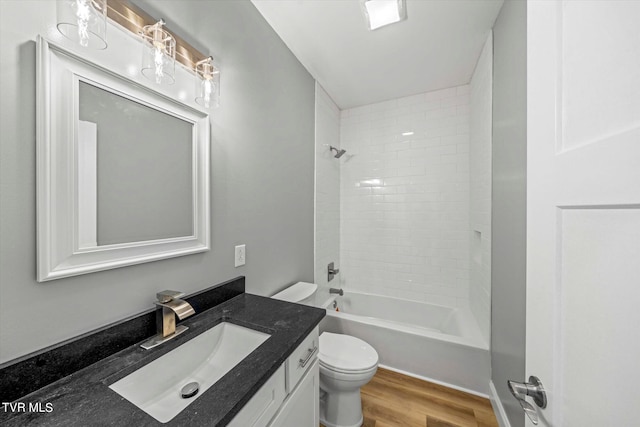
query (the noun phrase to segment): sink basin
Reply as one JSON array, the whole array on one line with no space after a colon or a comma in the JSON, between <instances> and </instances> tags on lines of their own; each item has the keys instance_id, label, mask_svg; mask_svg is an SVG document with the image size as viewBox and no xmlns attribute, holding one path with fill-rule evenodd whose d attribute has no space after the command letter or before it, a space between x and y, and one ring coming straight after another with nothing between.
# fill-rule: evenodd
<instances>
[{"instance_id":1,"label":"sink basin","mask_svg":"<svg viewBox=\"0 0 640 427\"><path fill-rule=\"evenodd\" d=\"M190 404L265 341L269 338L269 334L263 333L227 322L223 322L187 342L111 385L110 388L162 423L169 421ZM199 392L194 396L187 399L180 396L184 386L193 382L199 383Z\"/></svg>"}]
</instances>

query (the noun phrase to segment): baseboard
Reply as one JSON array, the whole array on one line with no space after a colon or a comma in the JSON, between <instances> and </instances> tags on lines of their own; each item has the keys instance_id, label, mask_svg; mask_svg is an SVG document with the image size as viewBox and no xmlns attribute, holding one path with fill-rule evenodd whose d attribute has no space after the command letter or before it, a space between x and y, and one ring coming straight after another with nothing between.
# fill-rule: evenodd
<instances>
[{"instance_id":1,"label":"baseboard","mask_svg":"<svg viewBox=\"0 0 640 427\"><path fill-rule=\"evenodd\" d=\"M510 423L496 389L492 380L489 382L490 396L490 400L495 414L500 427L511 427Z\"/></svg>"},{"instance_id":2,"label":"baseboard","mask_svg":"<svg viewBox=\"0 0 640 427\"><path fill-rule=\"evenodd\" d=\"M481 397L489 399L491 397L486 394L454 385L427 377L419 375L388 366L379 363L379 367L411 377L439 385L459 391ZM506 427L511 427L507 425Z\"/></svg>"}]
</instances>

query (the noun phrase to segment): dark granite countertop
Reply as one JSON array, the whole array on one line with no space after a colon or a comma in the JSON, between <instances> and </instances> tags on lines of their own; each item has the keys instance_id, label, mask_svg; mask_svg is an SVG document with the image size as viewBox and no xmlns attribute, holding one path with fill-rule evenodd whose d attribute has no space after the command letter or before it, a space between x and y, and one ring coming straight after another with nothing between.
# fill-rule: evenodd
<instances>
[{"instance_id":1,"label":"dark granite countertop","mask_svg":"<svg viewBox=\"0 0 640 427\"><path fill-rule=\"evenodd\" d=\"M32 411L18 412L0 411L0 425L7 426L154 426L159 425L182 426L226 426L242 408L313 329L325 315L325 310L244 293L182 322L189 330L168 342L150 350L143 350L138 343L21 398L17 401L31 407ZM210 388L199 395L191 404L168 423L162 424L108 387L113 383L223 321L229 322L271 334L270 338Z\"/></svg>"}]
</instances>

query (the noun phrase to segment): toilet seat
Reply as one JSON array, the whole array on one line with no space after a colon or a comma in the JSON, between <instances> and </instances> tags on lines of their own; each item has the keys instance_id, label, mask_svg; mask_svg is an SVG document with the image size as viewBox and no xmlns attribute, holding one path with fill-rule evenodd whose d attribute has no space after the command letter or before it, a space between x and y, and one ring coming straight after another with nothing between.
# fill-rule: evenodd
<instances>
[{"instance_id":1,"label":"toilet seat","mask_svg":"<svg viewBox=\"0 0 640 427\"><path fill-rule=\"evenodd\" d=\"M319 342L319 362L321 366L330 371L346 374L363 374L376 370L378 362L378 355L374 348L364 341L353 336L324 332L320 335Z\"/></svg>"},{"instance_id":2,"label":"toilet seat","mask_svg":"<svg viewBox=\"0 0 640 427\"><path fill-rule=\"evenodd\" d=\"M326 380L331 379L336 380L342 382L343 387L348 383L358 383L361 385L368 383L377 371L377 366L368 371L358 372L350 372L348 373L338 372L330 368L328 368L323 365L319 365L320 375Z\"/></svg>"}]
</instances>

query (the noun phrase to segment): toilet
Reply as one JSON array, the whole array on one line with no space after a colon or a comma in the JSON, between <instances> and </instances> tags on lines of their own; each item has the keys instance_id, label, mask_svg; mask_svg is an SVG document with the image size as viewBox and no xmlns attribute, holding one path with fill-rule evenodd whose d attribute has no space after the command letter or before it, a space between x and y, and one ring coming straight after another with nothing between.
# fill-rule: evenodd
<instances>
[{"instance_id":1,"label":"toilet","mask_svg":"<svg viewBox=\"0 0 640 427\"><path fill-rule=\"evenodd\" d=\"M320 400L320 422L327 427L360 427L363 422L360 388L371 380L376 372L378 364L378 355L374 348L364 341L352 336L327 332L322 332L319 339ZM317 288L316 284L305 282L299 282L272 296L272 298L309 305L313 305Z\"/></svg>"}]
</instances>

